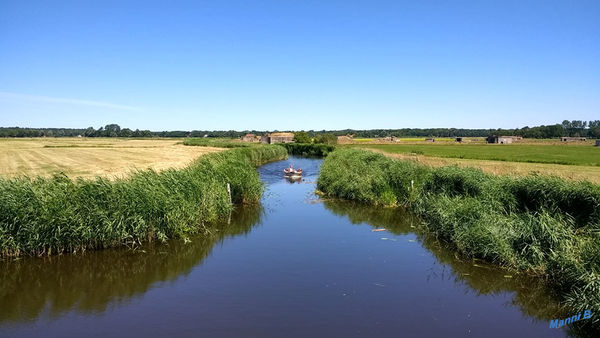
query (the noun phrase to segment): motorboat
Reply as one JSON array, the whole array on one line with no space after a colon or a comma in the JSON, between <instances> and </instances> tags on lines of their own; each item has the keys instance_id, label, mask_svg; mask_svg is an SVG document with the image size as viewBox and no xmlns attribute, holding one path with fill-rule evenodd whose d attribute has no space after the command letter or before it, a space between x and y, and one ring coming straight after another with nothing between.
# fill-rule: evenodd
<instances>
[{"instance_id":1,"label":"motorboat","mask_svg":"<svg viewBox=\"0 0 600 338\"><path fill-rule=\"evenodd\" d=\"M294 169L291 165L290 167L283 170L286 177L297 177L302 176L302 169Z\"/></svg>"}]
</instances>

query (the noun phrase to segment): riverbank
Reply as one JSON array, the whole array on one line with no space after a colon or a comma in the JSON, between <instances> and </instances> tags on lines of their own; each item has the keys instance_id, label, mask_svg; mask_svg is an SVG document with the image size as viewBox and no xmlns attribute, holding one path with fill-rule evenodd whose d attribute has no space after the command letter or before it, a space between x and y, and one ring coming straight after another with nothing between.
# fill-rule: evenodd
<instances>
[{"instance_id":1,"label":"riverbank","mask_svg":"<svg viewBox=\"0 0 600 338\"><path fill-rule=\"evenodd\" d=\"M578 311L590 309L597 314L600 308L600 186L585 182L574 183L555 178L528 176L516 178L492 176L471 168L445 167L433 168L405 161L397 161L369 151L353 149L341 149L330 154L324 161L318 183L318 189L329 196L388 206L407 205L425 221L422 226L445 241L453 244L459 252L469 257L479 258L523 272L546 277L563 297L564 303ZM593 320L596 326L600 321L596 316Z\"/></svg>"},{"instance_id":2,"label":"riverbank","mask_svg":"<svg viewBox=\"0 0 600 338\"><path fill-rule=\"evenodd\" d=\"M234 149L201 157L183 169L169 169L159 172L151 170L140 171L122 179L111 180L101 177L91 180L78 179L73 180L64 175L57 175L51 178L0 178L0 256L44 255L120 246L133 246L148 241L164 241L170 238L184 238L190 234L210 231L209 223L228 216L234 204L255 203L259 201L264 188L255 167L271 161L284 159L287 155L285 148L277 146L257 147Z\"/></svg>"},{"instance_id":3,"label":"riverbank","mask_svg":"<svg viewBox=\"0 0 600 338\"><path fill-rule=\"evenodd\" d=\"M1 307L8 310L0 313L0 336L67 336L82 332L94 332L104 336L116 336L125 331L147 336L184 336L194 331L211 336L277 336L293 326L292 336L360 336L367 332L372 336L389 337L402 333L410 337L464 337L466 331L477 337L496 333L506 336L551 337L561 338L572 334L567 328L548 329L549 319L566 317L542 279L514 273L483 262L463 258L451 247L419 230L419 218L400 208L385 208L321 198L313 195L323 159L290 156L286 160L269 163L256 169L266 187L259 205L242 206L210 229L211 233L194 235L161 243L147 243L133 249L119 248L91 251L84 254L0 260ZM305 170L302 181L287 181L280 171L291 164Z\"/></svg>"}]
</instances>

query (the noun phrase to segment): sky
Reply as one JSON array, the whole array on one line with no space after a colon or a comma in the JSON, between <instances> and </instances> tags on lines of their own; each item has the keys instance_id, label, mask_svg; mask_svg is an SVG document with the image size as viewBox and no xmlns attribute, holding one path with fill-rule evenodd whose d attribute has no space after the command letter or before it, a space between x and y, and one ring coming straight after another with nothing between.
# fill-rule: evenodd
<instances>
[{"instance_id":1,"label":"sky","mask_svg":"<svg viewBox=\"0 0 600 338\"><path fill-rule=\"evenodd\" d=\"M559 123L565 119L600 120L600 1L522 1L308 1L78 1L20 1L0 0L0 126L96 128L113 122L132 129L169 130L285 130L430 128L437 127L474 128L509 128Z\"/></svg>"}]
</instances>

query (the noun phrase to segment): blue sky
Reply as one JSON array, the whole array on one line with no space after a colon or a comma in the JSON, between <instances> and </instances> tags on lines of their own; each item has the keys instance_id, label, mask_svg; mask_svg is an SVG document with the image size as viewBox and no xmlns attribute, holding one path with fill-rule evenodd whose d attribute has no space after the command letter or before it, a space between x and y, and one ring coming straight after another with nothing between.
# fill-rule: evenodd
<instances>
[{"instance_id":1,"label":"blue sky","mask_svg":"<svg viewBox=\"0 0 600 338\"><path fill-rule=\"evenodd\" d=\"M156 130L227 129L289 130L360 129L422 127L508 128L559 122L565 119L600 119L600 1L238 1L167 1L154 4L150 1L0 1L0 126L59 127L86 127L117 123L124 127Z\"/></svg>"}]
</instances>

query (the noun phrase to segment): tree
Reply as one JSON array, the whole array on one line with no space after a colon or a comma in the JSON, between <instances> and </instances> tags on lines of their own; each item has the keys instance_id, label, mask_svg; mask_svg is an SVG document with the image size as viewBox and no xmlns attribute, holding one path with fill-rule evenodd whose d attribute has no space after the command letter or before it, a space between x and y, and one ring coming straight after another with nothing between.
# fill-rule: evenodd
<instances>
[{"instance_id":1,"label":"tree","mask_svg":"<svg viewBox=\"0 0 600 338\"><path fill-rule=\"evenodd\" d=\"M312 140L310 136L304 131L299 131L301 132L296 132L294 135L294 141L297 143L311 143Z\"/></svg>"},{"instance_id":2,"label":"tree","mask_svg":"<svg viewBox=\"0 0 600 338\"><path fill-rule=\"evenodd\" d=\"M328 133L324 133L326 134L321 134L316 136L314 140L314 143L333 144L337 144L337 138L335 135Z\"/></svg>"},{"instance_id":3,"label":"tree","mask_svg":"<svg viewBox=\"0 0 600 338\"><path fill-rule=\"evenodd\" d=\"M121 129L119 125L117 124L108 124L110 125L106 125L104 129L105 131L105 135L103 136L110 137L116 137L118 136Z\"/></svg>"}]
</instances>

